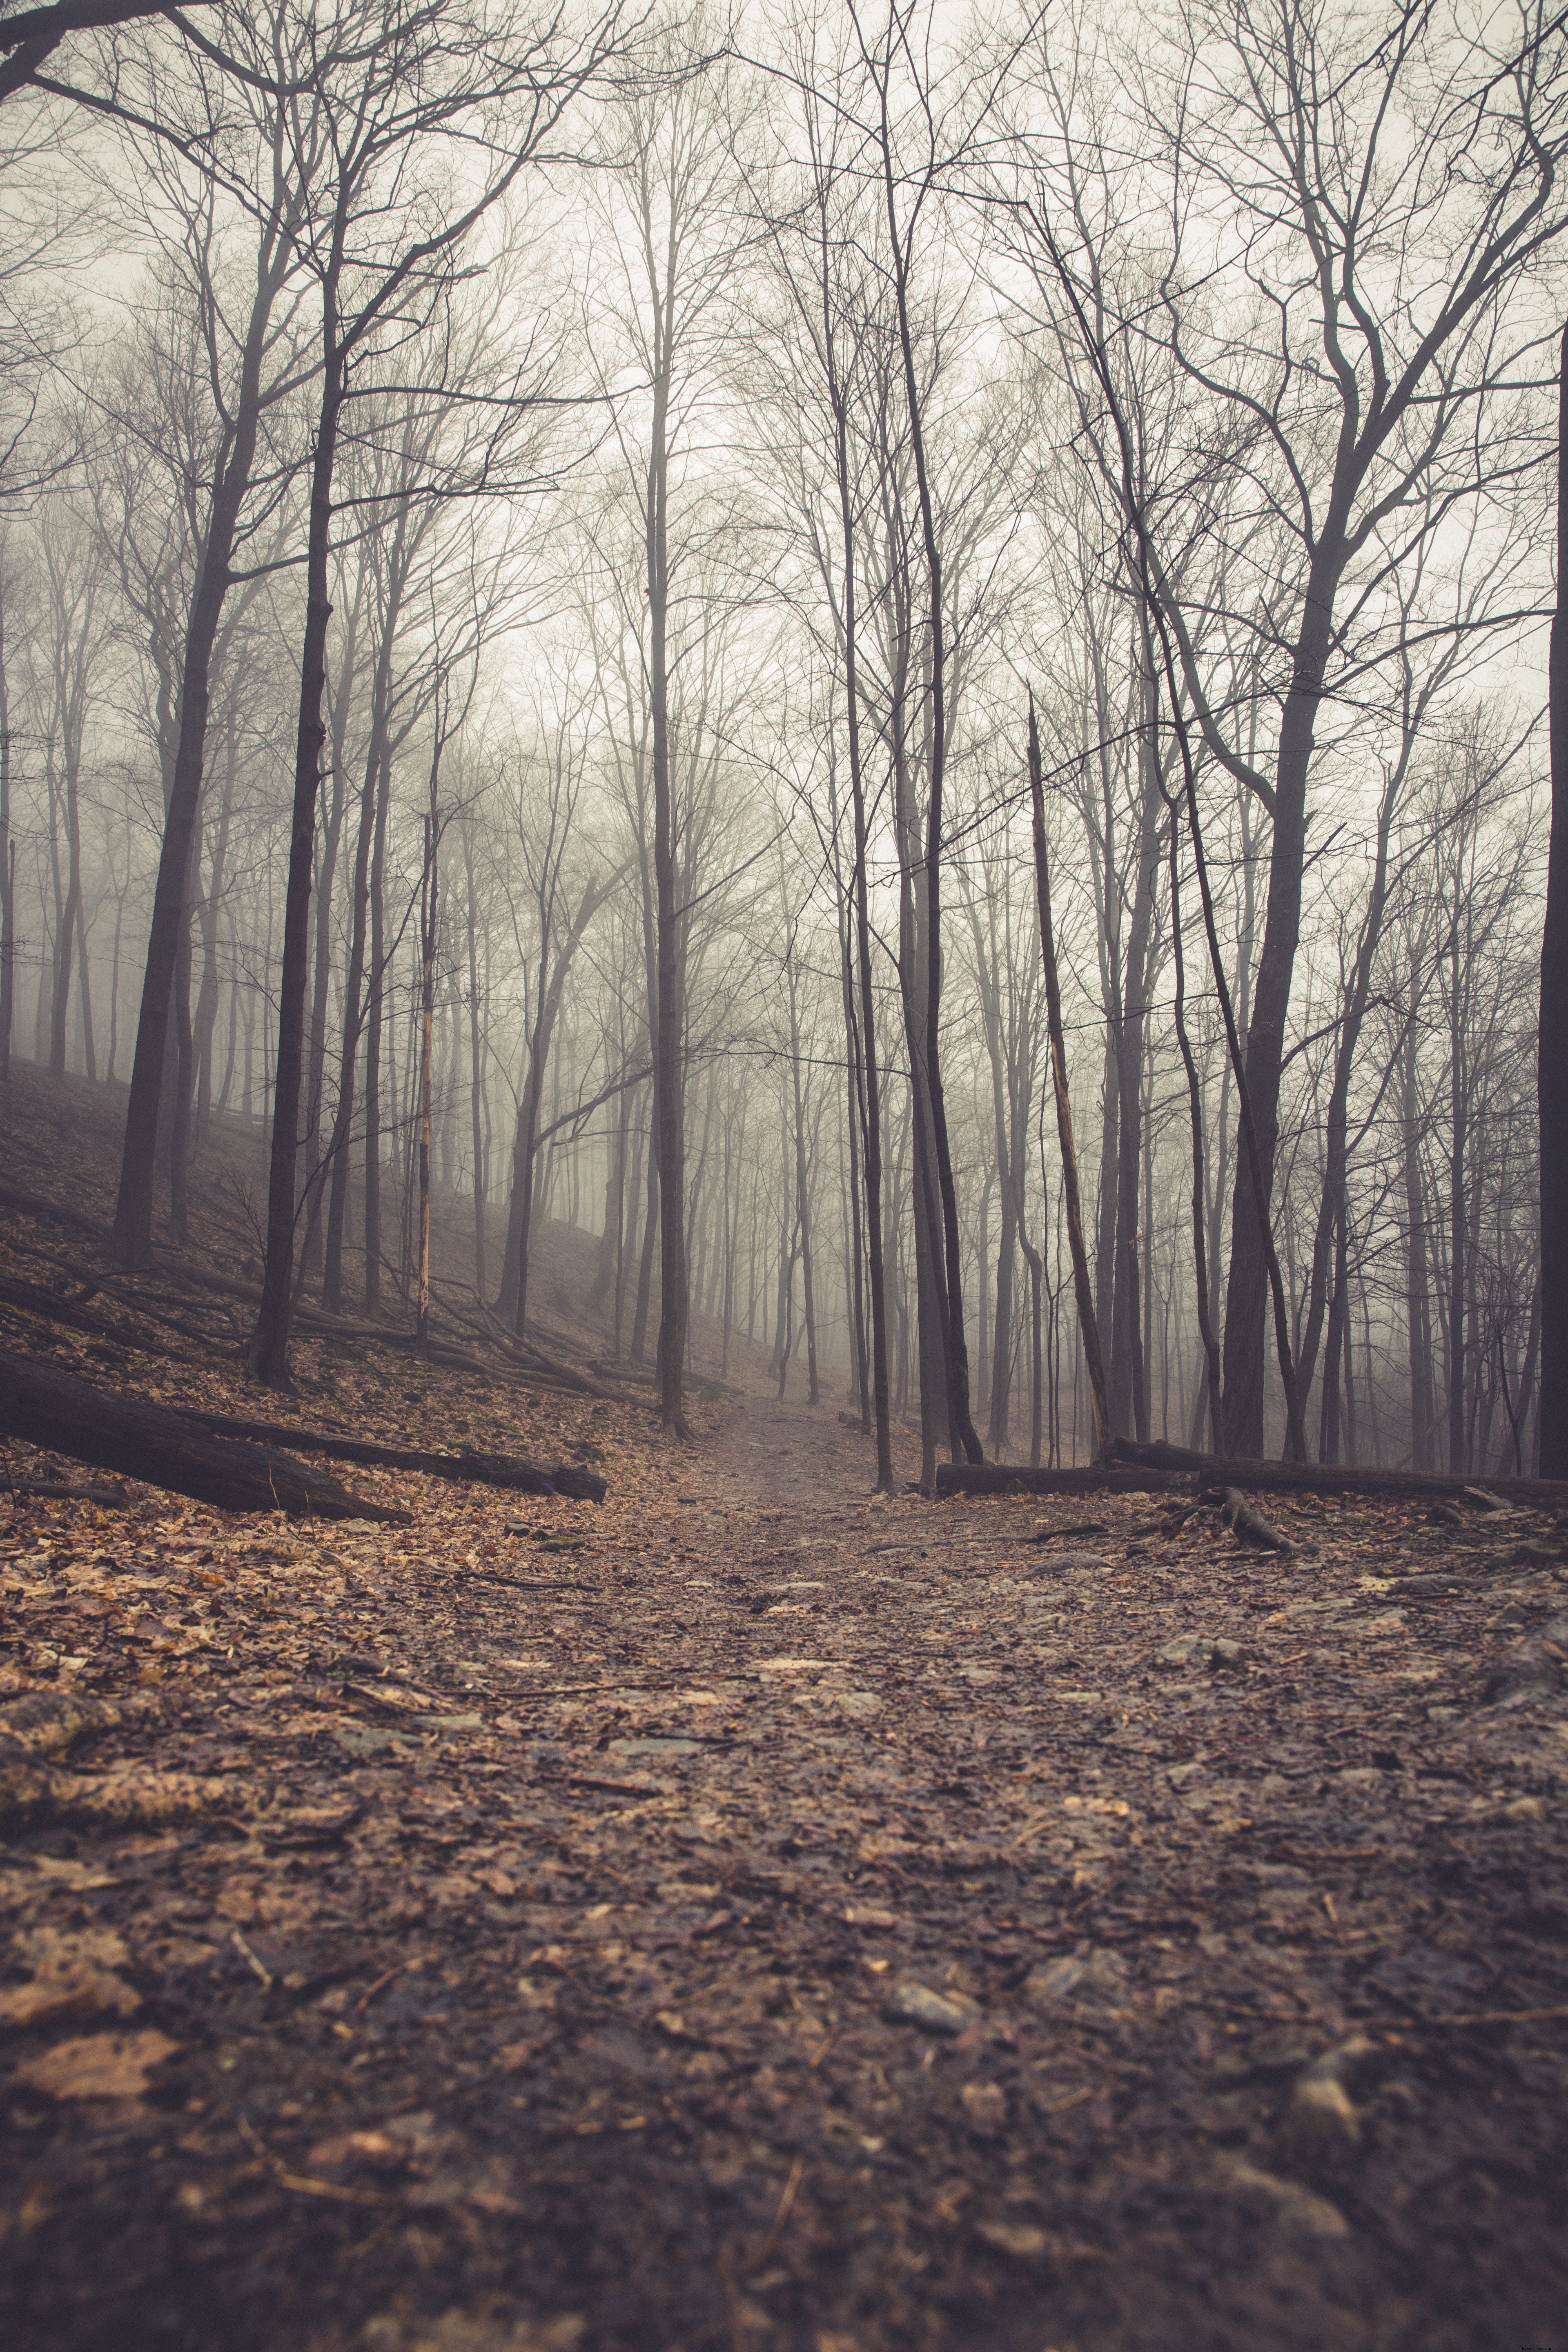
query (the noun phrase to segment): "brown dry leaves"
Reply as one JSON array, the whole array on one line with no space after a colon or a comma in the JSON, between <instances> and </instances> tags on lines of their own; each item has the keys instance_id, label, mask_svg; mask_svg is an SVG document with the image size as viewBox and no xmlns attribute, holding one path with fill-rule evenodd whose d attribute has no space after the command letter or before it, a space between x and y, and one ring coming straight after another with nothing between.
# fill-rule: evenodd
<instances>
[{"instance_id":1,"label":"brown dry leaves","mask_svg":"<svg viewBox=\"0 0 1568 2352\"><path fill-rule=\"evenodd\" d=\"M1526 1528L1436 1530L1412 1510L1325 1507L1315 1560L1255 1558L1206 1519L1168 1542L1142 1497L1096 1506L1100 1532L1025 1545L1038 1519L1079 1525L1085 1506L871 1504L864 1450L825 1412L700 1406L699 1444L667 1454L645 1417L306 1349L300 1413L399 1441L603 1457L612 1497L600 1510L401 1477L381 1482L416 1512L409 1530L245 1521L161 1498L115 1515L78 1504L19 1513L0 1556L9 1688L77 1702L68 1777L106 1800L20 1836L0 1877L13 1933L0 2017L9 2029L19 2313L69 2352L103 2315L242 2307L237 2347L563 2345L758 2347L1188 2346L1220 2326L1280 2346L1470 2347L1480 2318L1533 2341L1564 2281L1547 2184L1563 2170L1563 2076L1552 2025L1469 2032L1419 2021L1563 2002L1560 1698L1540 1684L1506 1706L1482 1703L1512 1644L1545 1644L1568 1600L1556 1569L1498 1564ZM202 1790L203 1811L113 1815L108 1798L130 1787ZM1353 2114L1354 2131L1305 2133L1311 2102ZM204 1375L203 1402L243 1411L245 1391ZM90 2234L100 2253L84 2292L72 2252ZM1321 2071L1353 2042L1374 2059Z\"/></svg>"}]
</instances>

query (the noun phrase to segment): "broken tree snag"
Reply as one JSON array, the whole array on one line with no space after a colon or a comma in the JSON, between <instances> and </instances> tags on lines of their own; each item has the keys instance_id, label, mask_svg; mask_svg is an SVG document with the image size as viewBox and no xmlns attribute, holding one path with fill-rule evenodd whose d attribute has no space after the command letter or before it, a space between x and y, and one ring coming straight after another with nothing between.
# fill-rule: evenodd
<instances>
[{"instance_id":1,"label":"broken tree snag","mask_svg":"<svg viewBox=\"0 0 1568 2352\"><path fill-rule=\"evenodd\" d=\"M348 1491L328 1473L304 1467L287 1454L208 1434L176 1412L103 1390L57 1367L0 1351L0 1433L223 1508L409 1523L409 1513L372 1503Z\"/></svg>"},{"instance_id":2,"label":"broken tree snag","mask_svg":"<svg viewBox=\"0 0 1568 2352\"><path fill-rule=\"evenodd\" d=\"M1097 1492L1149 1493L1185 1487L1189 1482L1184 1475L1155 1470L1093 1465L1047 1470L1003 1465L938 1464L936 1471L937 1498L954 1496L1072 1495Z\"/></svg>"},{"instance_id":3,"label":"broken tree snag","mask_svg":"<svg viewBox=\"0 0 1568 2352\"><path fill-rule=\"evenodd\" d=\"M1216 1489L1205 1490L1201 1499L1218 1503L1222 1518L1240 1541L1263 1549L1288 1554L1301 1549L1293 1539L1273 1526L1250 1507L1243 1495L1233 1486Z\"/></svg>"},{"instance_id":4,"label":"broken tree snag","mask_svg":"<svg viewBox=\"0 0 1568 2352\"><path fill-rule=\"evenodd\" d=\"M1300 1464L1253 1460L1222 1460L1160 1443L1140 1444L1119 1437L1113 1440L1108 1459L1111 1466L1140 1465L1151 1469L1195 1474L1207 1486L1429 1500L1450 1499L1478 1503L1476 1487L1464 1475L1355 1465ZM1499 1477L1489 1480L1488 1489L1497 1503L1568 1508L1568 1481Z\"/></svg>"},{"instance_id":5,"label":"broken tree snag","mask_svg":"<svg viewBox=\"0 0 1568 2352\"><path fill-rule=\"evenodd\" d=\"M466 1483L483 1483L542 1496L559 1496L602 1502L608 1489L604 1478L576 1465L560 1464L548 1467L520 1457L468 1453L455 1455L388 1446L340 1434L205 1412L196 1408L178 1407L178 1417L220 1434L367 1465L391 1468Z\"/></svg>"}]
</instances>

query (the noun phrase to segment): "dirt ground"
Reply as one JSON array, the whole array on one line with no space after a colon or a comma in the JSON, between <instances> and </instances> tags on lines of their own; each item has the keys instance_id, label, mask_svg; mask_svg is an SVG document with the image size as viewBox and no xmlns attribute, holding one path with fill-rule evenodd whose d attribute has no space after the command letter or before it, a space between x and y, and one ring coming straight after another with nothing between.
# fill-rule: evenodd
<instances>
[{"instance_id":1,"label":"dirt ground","mask_svg":"<svg viewBox=\"0 0 1568 2352\"><path fill-rule=\"evenodd\" d=\"M129 1510L0 1503L5 1756L63 1696L97 1717L54 1767L79 1794L5 1846L3 2336L20 2352L1494 2352L1568 2343L1568 1899L1562 1885L1568 1580L1549 1521L1471 1511L1449 1527L1410 1507L1268 1506L1302 1549L1259 1556L1203 1513L1168 1533L1162 1496L943 1504L871 1501L869 1448L829 1410L709 1400L689 1449L666 1449L645 1411L515 1396L411 1370L340 1372L325 1347L310 1356L297 1412L426 1444L477 1432L602 1460L612 1491L601 1507L363 1472L351 1482L413 1507L410 1528L247 1520L148 1493ZM156 1381L221 1402L205 1371L172 1362Z\"/></svg>"}]
</instances>

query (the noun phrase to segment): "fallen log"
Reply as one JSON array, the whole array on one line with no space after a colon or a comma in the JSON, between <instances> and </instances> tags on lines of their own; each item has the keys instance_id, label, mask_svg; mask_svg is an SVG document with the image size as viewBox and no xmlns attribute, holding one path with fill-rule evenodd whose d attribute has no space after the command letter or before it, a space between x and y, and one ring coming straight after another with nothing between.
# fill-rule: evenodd
<instances>
[{"instance_id":1,"label":"fallen log","mask_svg":"<svg viewBox=\"0 0 1568 2352\"><path fill-rule=\"evenodd\" d=\"M0 1351L0 1433L233 1511L263 1511L409 1524L408 1512L377 1505L350 1492L327 1472L306 1468L284 1453L211 1435L172 1410L103 1390L52 1365Z\"/></svg>"},{"instance_id":2,"label":"fallen log","mask_svg":"<svg viewBox=\"0 0 1568 2352\"><path fill-rule=\"evenodd\" d=\"M141 1348L149 1351L163 1352L158 1345L127 1334L78 1301L68 1300L42 1286L10 1277L0 1277L0 1303L23 1310L37 1318L128 1348Z\"/></svg>"},{"instance_id":3,"label":"fallen log","mask_svg":"<svg viewBox=\"0 0 1568 2352\"><path fill-rule=\"evenodd\" d=\"M1142 1444L1118 1436L1111 1443L1110 1465L1196 1475L1205 1486L1357 1495L1386 1498L1479 1500L1473 1476L1346 1465L1320 1465L1212 1457L1161 1443ZM1487 1481L1493 1502L1526 1507L1568 1508L1568 1481L1499 1477Z\"/></svg>"},{"instance_id":4,"label":"fallen log","mask_svg":"<svg viewBox=\"0 0 1568 2352\"><path fill-rule=\"evenodd\" d=\"M1098 1492L1148 1493L1184 1488L1191 1483L1187 1477L1166 1471L1099 1465L1046 1470L1005 1465L938 1464L936 1473L937 1499L956 1496L1058 1495L1067 1496Z\"/></svg>"},{"instance_id":5,"label":"fallen log","mask_svg":"<svg viewBox=\"0 0 1568 2352\"><path fill-rule=\"evenodd\" d=\"M110 1225L87 1213L47 1197L36 1194L9 1181L0 1180L0 1207L36 1219L52 1220L100 1240L112 1238Z\"/></svg>"},{"instance_id":6,"label":"fallen log","mask_svg":"<svg viewBox=\"0 0 1568 2352\"><path fill-rule=\"evenodd\" d=\"M482 1483L541 1496L562 1496L602 1502L608 1489L605 1479L577 1465L559 1464L548 1467L523 1458L467 1452L452 1454L395 1447L336 1433L206 1412L196 1408L177 1408L179 1416L219 1434L367 1465L384 1467L466 1483Z\"/></svg>"},{"instance_id":7,"label":"fallen log","mask_svg":"<svg viewBox=\"0 0 1568 2352\"><path fill-rule=\"evenodd\" d=\"M123 1508L130 1507L131 1496L122 1486L5 1476L4 1491L12 1498L74 1499L90 1502L102 1507Z\"/></svg>"}]
</instances>

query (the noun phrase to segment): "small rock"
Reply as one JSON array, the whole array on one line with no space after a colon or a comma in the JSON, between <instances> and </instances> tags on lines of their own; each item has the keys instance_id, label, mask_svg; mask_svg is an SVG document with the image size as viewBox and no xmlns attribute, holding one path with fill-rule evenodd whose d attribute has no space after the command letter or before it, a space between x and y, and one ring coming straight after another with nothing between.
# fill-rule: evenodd
<instances>
[{"instance_id":1,"label":"small rock","mask_svg":"<svg viewBox=\"0 0 1568 2352\"><path fill-rule=\"evenodd\" d=\"M1524 1641L1515 1643L1489 1677L1484 1695L1485 1705L1510 1706L1518 1705L1555 1693L1559 1683L1556 1664L1550 1653L1537 1641Z\"/></svg>"},{"instance_id":2,"label":"small rock","mask_svg":"<svg viewBox=\"0 0 1568 2352\"><path fill-rule=\"evenodd\" d=\"M1215 1638L1202 1633L1189 1633L1178 1637L1160 1649L1155 1654L1155 1664L1171 1668L1182 1668L1205 1665L1211 1662L1215 1652Z\"/></svg>"},{"instance_id":3,"label":"small rock","mask_svg":"<svg viewBox=\"0 0 1568 2352\"><path fill-rule=\"evenodd\" d=\"M1049 2242L1046 2231L1037 2224L1000 2220L988 2220L975 2223L975 2234L987 2243L1017 2258L1026 2259L1036 2257L1045 2252Z\"/></svg>"},{"instance_id":4,"label":"small rock","mask_svg":"<svg viewBox=\"0 0 1568 2352\"><path fill-rule=\"evenodd\" d=\"M1212 1663L1217 1666L1234 1667L1243 1663L1245 1655L1244 1648L1238 1642L1227 1637L1216 1637L1212 1646Z\"/></svg>"},{"instance_id":5,"label":"small rock","mask_svg":"<svg viewBox=\"0 0 1568 2352\"><path fill-rule=\"evenodd\" d=\"M1006 2109L1005 2093L1000 2084L988 2081L973 2081L964 2084L961 2093L962 2103L973 2124L981 2130L988 2132L999 2129L1005 2119Z\"/></svg>"},{"instance_id":6,"label":"small rock","mask_svg":"<svg viewBox=\"0 0 1568 2352\"><path fill-rule=\"evenodd\" d=\"M962 1996L937 1993L915 1981L905 1981L892 1988L883 2013L892 2021L909 2022L928 2032L950 2036L961 2035L979 2021L978 2006Z\"/></svg>"},{"instance_id":7,"label":"small rock","mask_svg":"<svg viewBox=\"0 0 1568 2352\"><path fill-rule=\"evenodd\" d=\"M1361 2120L1342 2083L1331 2076L1318 2079L1310 2072L1296 2084L1279 2127L1278 2143L1289 2159L1310 2166L1337 2163L1360 2147Z\"/></svg>"},{"instance_id":8,"label":"small rock","mask_svg":"<svg viewBox=\"0 0 1568 2352\"><path fill-rule=\"evenodd\" d=\"M1529 1568L1551 1568L1561 1564L1565 1557L1561 1544L1526 1541L1517 1546L1507 1557L1504 1565Z\"/></svg>"},{"instance_id":9,"label":"small rock","mask_svg":"<svg viewBox=\"0 0 1568 2352\"><path fill-rule=\"evenodd\" d=\"M1238 2159L1226 2168L1223 2179L1230 2190L1268 2210L1278 2226L1292 2237L1321 2241L1342 2240L1350 2235L1349 2225L1334 2205L1296 2182L1272 2175Z\"/></svg>"},{"instance_id":10,"label":"small rock","mask_svg":"<svg viewBox=\"0 0 1568 2352\"><path fill-rule=\"evenodd\" d=\"M1542 1822L1546 1816L1546 1808L1539 1797L1526 1795L1516 1798L1502 1805L1495 1818L1503 1825L1526 1826Z\"/></svg>"},{"instance_id":11,"label":"small rock","mask_svg":"<svg viewBox=\"0 0 1568 2352\"><path fill-rule=\"evenodd\" d=\"M1116 1952L1100 1948L1083 1956L1066 1956L1031 1972L1026 1980L1025 1991L1033 2002L1047 2007L1088 2001L1118 2003L1125 2000L1129 1990L1127 1965Z\"/></svg>"}]
</instances>

